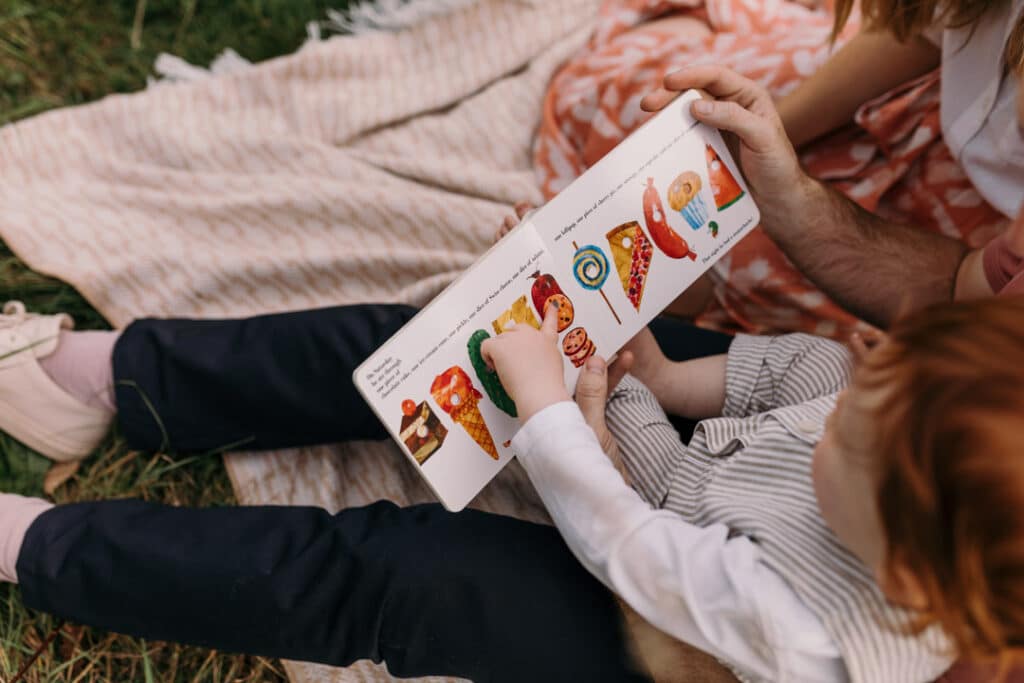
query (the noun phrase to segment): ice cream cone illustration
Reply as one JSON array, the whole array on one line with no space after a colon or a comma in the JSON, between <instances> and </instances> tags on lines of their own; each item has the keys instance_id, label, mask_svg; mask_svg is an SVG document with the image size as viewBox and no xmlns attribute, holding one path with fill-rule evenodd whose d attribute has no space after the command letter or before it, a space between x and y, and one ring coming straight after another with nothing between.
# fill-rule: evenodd
<instances>
[{"instance_id":1,"label":"ice cream cone illustration","mask_svg":"<svg viewBox=\"0 0 1024 683\"><path fill-rule=\"evenodd\" d=\"M495 444L478 406L482 394L474 387L468 374L458 366L453 366L436 377L431 385L431 395L440 408L444 411L467 432L494 461L499 459Z\"/></svg>"},{"instance_id":2,"label":"ice cream cone illustration","mask_svg":"<svg viewBox=\"0 0 1024 683\"><path fill-rule=\"evenodd\" d=\"M720 211L730 206L744 196L744 192L736 181L732 174L711 145L706 144L706 160L708 168L710 182L716 208Z\"/></svg>"}]
</instances>

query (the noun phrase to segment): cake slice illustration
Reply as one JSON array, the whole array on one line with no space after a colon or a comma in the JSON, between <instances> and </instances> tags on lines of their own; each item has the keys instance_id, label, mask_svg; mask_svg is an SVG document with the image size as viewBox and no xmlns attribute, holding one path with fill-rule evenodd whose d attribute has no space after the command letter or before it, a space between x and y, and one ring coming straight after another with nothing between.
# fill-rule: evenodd
<instances>
[{"instance_id":1,"label":"cake slice illustration","mask_svg":"<svg viewBox=\"0 0 1024 683\"><path fill-rule=\"evenodd\" d=\"M562 343L563 351L572 363L574 367L581 367L590 356L594 355L596 348L594 344L583 327L576 327L569 331L565 336Z\"/></svg>"},{"instance_id":2,"label":"cake slice illustration","mask_svg":"<svg viewBox=\"0 0 1024 683\"><path fill-rule=\"evenodd\" d=\"M627 297L637 311L639 311L648 272L653 252L653 246L637 221L631 221L618 226L606 234L613 260L623 289Z\"/></svg>"},{"instance_id":3,"label":"cake slice illustration","mask_svg":"<svg viewBox=\"0 0 1024 683\"><path fill-rule=\"evenodd\" d=\"M540 323L530 307L525 294L514 301L511 307L498 316L492 323L494 329L496 334L500 334L513 325L523 323L528 324L540 330Z\"/></svg>"},{"instance_id":4,"label":"cake slice illustration","mask_svg":"<svg viewBox=\"0 0 1024 683\"><path fill-rule=\"evenodd\" d=\"M657 247L670 258L679 259L687 257L694 261L697 255L690 250L687 242L667 224L667 220L658 191L654 186L654 178L648 178L643 197L643 207L646 225L652 239ZM672 190L676 185L675 181L670 188L670 199ZM703 204L703 200L699 196L695 197ZM672 208L677 210L676 205L672 203ZM698 184L700 179L696 177Z\"/></svg>"},{"instance_id":5,"label":"cake slice illustration","mask_svg":"<svg viewBox=\"0 0 1024 683\"><path fill-rule=\"evenodd\" d=\"M671 209L680 213L692 229L698 230L708 221L708 215L706 203L701 193L702 183L700 176L694 171L685 171L674 179L668 190L668 199Z\"/></svg>"},{"instance_id":6,"label":"cake slice illustration","mask_svg":"<svg viewBox=\"0 0 1024 683\"><path fill-rule=\"evenodd\" d=\"M712 193L717 210L721 211L735 203L745 194L728 168L711 145L706 144L706 159Z\"/></svg>"},{"instance_id":7,"label":"cake slice illustration","mask_svg":"<svg viewBox=\"0 0 1024 683\"><path fill-rule=\"evenodd\" d=\"M418 464L423 465L430 456L442 446L447 435L447 429L432 411L426 402L422 401L418 404L411 400L407 399L402 402L403 415L400 426L400 439L405 445L416 460Z\"/></svg>"},{"instance_id":8,"label":"cake slice illustration","mask_svg":"<svg viewBox=\"0 0 1024 683\"><path fill-rule=\"evenodd\" d=\"M481 346L490 336L486 331L481 329L474 332L470 337L467 343L467 350L474 370L489 399L501 410L512 417L517 417L517 410L515 404L504 388L496 372L488 367L481 354Z\"/></svg>"},{"instance_id":9,"label":"cake slice illustration","mask_svg":"<svg viewBox=\"0 0 1024 683\"><path fill-rule=\"evenodd\" d=\"M538 270L530 276L535 279L530 291L534 306L543 319L549 305L557 301L557 328L558 332L565 330L574 320L574 308L570 300L564 293L553 276L549 274L542 274Z\"/></svg>"},{"instance_id":10,"label":"cake slice illustration","mask_svg":"<svg viewBox=\"0 0 1024 683\"><path fill-rule=\"evenodd\" d=\"M478 406L482 394L474 387L468 374L459 366L452 366L436 377L431 386L431 394L437 405L465 430L470 437L494 460L499 459L495 444Z\"/></svg>"}]
</instances>

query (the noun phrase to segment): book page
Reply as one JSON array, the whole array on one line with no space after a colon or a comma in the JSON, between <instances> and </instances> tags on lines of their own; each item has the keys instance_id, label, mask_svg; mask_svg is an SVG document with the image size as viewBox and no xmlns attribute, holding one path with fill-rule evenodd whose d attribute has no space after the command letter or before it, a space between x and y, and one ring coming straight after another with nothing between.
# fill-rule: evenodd
<instances>
[{"instance_id":1,"label":"book page","mask_svg":"<svg viewBox=\"0 0 1024 683\"><path fill-rule=\"evenodd\" d=\"M690 114L690 104L700 96L692 90L677 98L531 217L554 263L553 272L563 293L570 298L577 312L576 326L583 328L597 351L607 359L726 253L732 245L759 223L759 213L718 131L697 122ZM577 347L570 339L569 350Z\"/></svg>"},{"instance_id":2,"label":"book page","mask_svg":"<svg viewBox=\"0 0 1024 683\"><path fill-rule=\"evenodd\" d=\"M758 223L759 215L719 133L692 120L688 107L697 94L687 92L659 113L485 254L353 373L355 385L448 510L460 510L513 458L509 443L518 430L515 407L494 372L487 369L478 351L483 341L506 331L512 324L539 327L546 308L556 300L559 340L566 384L571 393L586 359L598 354L608 359Z\"/></svg>"},{"instance_id":3,"label":"book page","mask_svg":"<svg viewBox=\"0 0 1024 683\"><path fill-rule=\"evenodd\" d=\"M540 319L530 294L539 273L550 271L552 263L532 224L526 223L514 230L397 333L354 372L355 384L414 466L418 468L443 504L452 511L461 509L514 457L508 444L519 427L511 399L505 394L495 373L486 369L479 354L480 343L515 324L528 324L539 328Z\"/></svg>"}]
</instances>

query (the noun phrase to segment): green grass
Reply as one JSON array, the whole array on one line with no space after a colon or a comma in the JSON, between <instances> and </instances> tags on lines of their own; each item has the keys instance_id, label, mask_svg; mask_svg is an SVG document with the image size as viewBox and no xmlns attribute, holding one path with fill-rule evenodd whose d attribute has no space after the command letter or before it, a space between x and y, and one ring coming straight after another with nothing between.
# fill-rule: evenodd
<instances>
[{"instance_id":1,"label":"green grass","mask_svg":"<svg viewBox=\"0 0 1024 683\"><path fill-rule=\"evenodd\" d=\"M197 64L206 64L226 47L232 47L249 60L258 61L294 51L305 39L305 23L323 17L327 7L342 8L348 1L290 0L129 0L59 1L0 0L0 126L53 108L84 103L112 93L142 89L157 54L169 51ZM260 658L225 655L197 648L149 642L66 624L22 679L33 683L45 681L284 681L281 663ZM120 437L113 433L72 479L54 494L55 502L135 497L178 505L224 505L236 502L219 457L186 457L130 451ZM74 289L60 281L33 273L0 242L0 300L21 299L32 311L71 313L80 329L104 329L109 325ZM0 680L8 681L58 624L51 617L26 610L16 587L0 586ZM48 461L0 433L0 490L40 496Z\"/></svg>"}]
</instances>

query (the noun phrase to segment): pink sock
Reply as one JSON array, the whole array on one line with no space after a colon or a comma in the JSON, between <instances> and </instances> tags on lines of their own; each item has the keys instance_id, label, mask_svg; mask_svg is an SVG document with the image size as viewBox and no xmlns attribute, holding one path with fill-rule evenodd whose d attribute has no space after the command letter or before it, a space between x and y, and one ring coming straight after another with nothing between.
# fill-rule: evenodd
<instances>
[{"instance_id":1,"label":"pink sock","mask_svg":"<svg viewBox=\"0 0 1024 683\"><path fill-rule=\"evenodd\" d=\"M16 564L25 535L31 525L39 515L53 507L52 503L36 498L28 498L13 494L0 493L0 580L17 584Z\"/></svg>"},{"instance_id":2,"label":"pink sock","mask_svg":"<svg viewBox=\"0 0 1024 683\"><path fill-rule=\"evenodd\" d=\"M114 345L120 335L120 331L75 331L61 330L56 352L39 360L40 365L53 381L68 393L87 405L116 413L113 385L112 356Z\"/></svg>"}]
</instances>

